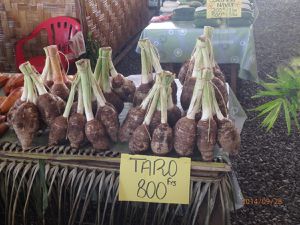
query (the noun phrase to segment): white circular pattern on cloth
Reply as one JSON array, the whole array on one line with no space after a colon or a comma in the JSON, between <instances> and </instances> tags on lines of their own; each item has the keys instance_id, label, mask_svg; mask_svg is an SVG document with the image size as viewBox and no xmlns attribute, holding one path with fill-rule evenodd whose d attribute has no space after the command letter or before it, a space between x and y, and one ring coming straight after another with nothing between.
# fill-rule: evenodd
<instances>
[{"instance_id":1,"label":"white circular pattern on cloth","mask_svg":"<svg viewBox=\"0 0 300 225\"><path fill-rule=\"evenodd\" d=\"M241 46L245 46L246 44L247 43L243 40L241 40L240 43Z\"/></svg>"},{"instance_id":2,"label":"white circular pattern on cloth","mask_svg":"<svg viewBox=\"0 0 300 225\"><path fill-rule=\"evenodd\" d=\"M239 61L239 57L237 56L232 56L230 61L232 62L230 63L238 63Z\"/></svg>"},{"instance_id":3,"label":"white circular pattern on cloth","mask_svg":"<svg viewBox=\"0 0 300 225\"><path fill-rule=\"evenodd\" d=\"M174 55L177 57L181 57L183 53L182 49L178 48L177 47L174 51Z\"/></svg>"},{"instance_id":4,"label":"white circular pattern on cloth","mask_svg":"<svg viewBox=\"0 0 300 225\"><path fill-rule=\"evenodd\" d=\"M179 30L179 35L182 36L186 36L187 32L188 31L184 29L180 29L182 30Z\"/></svg>"},{"instance_id":5,"label":"white circular pattern on cloth","mask_svg":"<svg viewBox=\"0 0 300 225\"><path fill-rule=\"evenodd\" d=\"M160 42L156 40L157 41L155 41L152 43L156 46L159 46L160 44Z\"/></svg>"},{"instance_id":6,"label":"white circular pattern on cloth","mask_svg":"<svg viewBox=\"0 0 300 225\"><path fill-rule=\"evenodd\" d=\"M235 106L231 107L231 108L230 112L231 110L231 115L234 116L239 112L239 109L236 107Z\"/></svg>"},{"instance_id":7,"label":"white circular pattern on cloth","mask_svg":"<svg viewBox=\"0 0 300 225\"><path fill-rule=\"evenodd\" d=\"M170 36L174 35L174 30L170 29L169 31L168 29L168 33Z\"/></svg>"}]
</instances>

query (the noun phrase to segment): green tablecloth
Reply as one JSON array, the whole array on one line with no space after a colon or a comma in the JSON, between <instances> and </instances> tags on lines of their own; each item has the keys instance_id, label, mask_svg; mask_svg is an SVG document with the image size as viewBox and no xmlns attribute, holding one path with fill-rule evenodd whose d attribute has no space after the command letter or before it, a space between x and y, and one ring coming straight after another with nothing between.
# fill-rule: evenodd
<instances>
[{"instance_id":1,"label":"green tablecloth","mask_svg":"<svg viewBox=\"0 0 300 225\"><path fill-rule=\"evenodd\" d=\"M253 26L248 27L230 28L214 28L213 39L212 38L216 61L220 64L236 63L240 65L239 78L255 81L258 81L256 58L254 39L253 30ZM203 29L195 28L192 22L168 22L154 23L149 24L143 31L140 38L148 38L158 49L160 56L160 63L181 63L190 57L192 51L195 45L197 37L203 34Z\"/></svg>"}]
</instances>

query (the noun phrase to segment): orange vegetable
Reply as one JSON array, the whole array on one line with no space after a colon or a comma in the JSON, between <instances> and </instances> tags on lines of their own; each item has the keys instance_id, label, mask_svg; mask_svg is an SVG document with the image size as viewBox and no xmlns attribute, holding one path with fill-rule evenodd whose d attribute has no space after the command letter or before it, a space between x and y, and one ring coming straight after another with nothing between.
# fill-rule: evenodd
<instances>
[{"instance_id":1,"label":"orange vegetable","mask_svg":"<svg viewBox=\"0 0 300 225\"><path fill-rule=\"evenodd\" d=\"M6 123L1 123L0 126L0 136L1 138L4 134L9 128L8 124Z\"/></svg>"},{"instance_id":2,"label":"orange vegetable","mask_svg":"<svg viewBox=\"0 0 300 225\"><path fill-rule=\"evenodd\" d=\"M3 87L8 81L10 77L6 74L0 73L0 87Z\"/></svg>"},{"instance_id":3,"label":"orange vegetable","mask_svg":"<svg viewBox=\"0 0 300 225\"><path fill-rule=\"evenodd\" d=\"M17 99L18 100L21 96L23 91L23 87L19 88L17 88L13 90L12 91L6 99L4 100L0 106L0 113L3 114L7 113L12 106L13 106Z\"/></svg>"},{"instance_id":4,"label":"orange vegetable","mask_svg":"<svg viewBox=\"0 0 300 225\"><path fill-rule=\"evenodd\" d=\"M10 92L13 92L11 91L17 88L22 87L23 87L24 83L24 78L23 74L19 73L20 74L16 74L10 77L10 78L6 84L3 88L5 94L8 95L9 95Z\"/></svg>"},{"instance_id":5,"label":"orange vegetable","mask_svg":"<svg viewBox=\"0 0 300 225\"><path fill-rule=\"evenodd\" d=\"M0 96L0 105L1 105L3 101L8 97L4 96Z\"/></svg>"}]
</instances>

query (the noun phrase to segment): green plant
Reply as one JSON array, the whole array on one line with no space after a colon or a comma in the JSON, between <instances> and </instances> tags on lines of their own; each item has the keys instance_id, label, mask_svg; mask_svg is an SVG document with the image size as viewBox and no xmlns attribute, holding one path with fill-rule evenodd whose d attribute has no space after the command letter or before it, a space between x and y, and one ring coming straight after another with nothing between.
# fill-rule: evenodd
<instances>
[{"instance_id":1,"label":"green plant","mask_svg":"<svg viewBox=\"0 0 300 225\"><path fill-rule=\"evenodd\" d=\"M96 41L93 36L92 32L90 32L87 34L86 43L86 55L85 53L84 58L86 58L90 59L92 71L95 67L97 62L98 57L98 53L100 46L99 42Z\"/></svg>"},{"instance_id":2,"label":"green plant","mask_svg":"<svg viewBox=\"0 0 300 225\"><path fill-rule=\"evenodd\" d=\"M298 130L300 128L297 116L300 109L300 58L295 58L286 66L279 66L277 70L277 77L268 76L273 82L262 82L260 83L264 89L257 92L257 94L252 98L270 97L273 99L255 108L254 111L259 111L258 117L265 117L261 124L263 128L264 126L268 130L272 129L279 116L281 111L283 111L287 127L288 133L292 132L291 131L292 123L293 120Z\"/></svg>"}]
</instances>

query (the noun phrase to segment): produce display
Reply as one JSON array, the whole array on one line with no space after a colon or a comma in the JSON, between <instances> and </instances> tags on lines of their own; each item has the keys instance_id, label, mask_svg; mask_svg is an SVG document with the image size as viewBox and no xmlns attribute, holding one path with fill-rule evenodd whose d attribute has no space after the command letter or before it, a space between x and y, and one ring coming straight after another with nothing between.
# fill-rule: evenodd
<instances>
[{"instance_id":1,"label":"produce display","mask_svg":"<svg viewBox=\"0 0 300 225\"><path fill-rule=\"evenodd\" d=\"M184 63L178 75L179 80L183 86L179 104L177 104L177 86L175 80L175 74L162 70L156 48L148 39L140 40L138 44L141 49L141 84L136 88L133 82L115 70L112 60L112 49L108 47L99 48L99 55L94 72L88 59L82 59L76 62L77 72L74 76L67 76L61 64L56 45L45 47L46 60L43 72L39 74L29 62L24 63L19 67L22 73L9 77L4 74L0 76L0 84L3 88L3 92L9 96L0 99L0 120L0 135L8 129L8 123L12 127L24 150L30 148L37 133L48 137L48 145L68 144L73 148L81 148L90 145L97 151L109 150L117 142L128 144L128 150L134 154L143 154L151 152L155 155L175 155L192 157L197 150L205 161L212 161L214 157L214 148L217 144L225 151L231 153L237 153L240 146L240 136L232 121L228 117L228 95L224 76L214 59L214 54L211 41L212 28L205 27L203 36L198 38L193 52L190 59ZM128 110L123 111L125 102L133 103L133 107ZM125 120L120 125L119 116L121 112L126 114Z\"/></svg>"}]
</instances>

